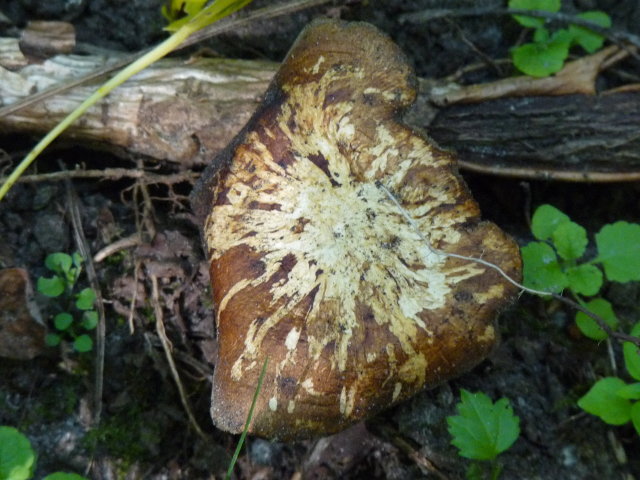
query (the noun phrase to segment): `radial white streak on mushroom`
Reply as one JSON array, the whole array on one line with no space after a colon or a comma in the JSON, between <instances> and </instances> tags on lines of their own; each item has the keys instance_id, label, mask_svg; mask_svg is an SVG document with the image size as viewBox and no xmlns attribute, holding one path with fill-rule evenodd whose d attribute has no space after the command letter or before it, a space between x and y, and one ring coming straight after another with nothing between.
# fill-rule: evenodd
<instances>
[{"instance_id":1,"label":"radial white streak on mushroom","mask_svg":"<svg viewBox=\"0 0 640 480\"><path fill-rule=\"evenodd\" d=\"M311 69L309 73L316 74L319 72L319 69L322 64L325 60L325 57L321 55L318 59L317 61Z\"/></svg>"},{"instance_id":2,"label":"radial white streak on mushroom","mask_svg":"<svg viewBox=\"0 0 640 480\"><path fill-rule=\"evenodd\" d=\"M323 392L322 392L315 390L313 380L312 378L306 378L305 380L301 382L301 385L304 390L305 391L311 395L318 396L323 395Z\"/></svg>"},{"instance_id":3,"label":"radial white streak on mushroom","mask_svg":"<svg viewBox=\"0 0 640 480\"><path fill-rule=\"evenodd\" d=\"M300 335L300 330L294 327L289 332L285 340L285 345L288 350L293 350L295 349L299 339Z\"/></svg>"},{"instance_id":4,"label":"radial white streak on mushroom","mask_svg":"<svg viewBox=\"0 0 640 480\"><path fill-rule=\"evenodd\" d=\"M228 302L235 294L241 291L248 286L252 285L252 281L248 279L244 279L233 285L233 286L226 294L221 300L219 305L217 314L218 314L225 309Z\"/></svg>"},{"instance_id":5,"label":"radial white streak on mushroom","mask_svg":"<svg viewBox=\"0 0 640 480\"><path fill-rule=\"evenodd\" d=\"M349 417L353 410L355 398L357 391L356 384L354 383L348 388L344 385L340 394L340 406L339 404L340 411L345 417Z\"/></svg>"}]
</instances>

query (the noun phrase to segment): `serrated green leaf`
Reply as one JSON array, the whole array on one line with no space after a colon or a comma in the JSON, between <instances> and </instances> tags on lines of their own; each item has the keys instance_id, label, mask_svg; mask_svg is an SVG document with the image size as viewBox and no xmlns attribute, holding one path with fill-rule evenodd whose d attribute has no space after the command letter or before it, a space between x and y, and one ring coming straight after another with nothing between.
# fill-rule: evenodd
<instances>
[{"instance_id":1,"label":"serrated green leaf","mask_svg":"<svg viewBox=\"0 0 640 480\"><path fill-rule=\"evenodd\" d=\"M586 230L581 226L571 221L559 224L552 234L552 241L560 257L566 260L572 260L580 258L584 253L588 242Z\"/></svg>"},{"instance_id":2,"label":"serrated green leaf","mask_svg":"<svg viewBox=\"0 0 640 480\"><path fill-rule=\"evenodd\" d=\"M637 402L632 405L631 410L631 414L630 414L632 422L636 431L639 436L640 434L640 402Z\"/></svg>"},{"instance_id":3,"label":"serrated green leaf","mask_svg":"<svg viewBox=\"0 0 640 480\"><path fill-rule=\"evenodd\" d=\"M634 224L622 221L604 226L595 236L596 243L598 250L598 257L593 261L602 263L607 278L612 281L625 282L640 280L640 224Z\"/></svg>"},{"instance_id":4,"label":"serrated green leaf","mask_svg":"<svg viewBox=\"0 0 640 480\"><path fill-rule=\"evenodd\" d=\"M451 443L460 450L460 455L467 458L478 460L490 460L511 446L519 436L519 418L515 416L508 400L504 398L494 404L488 396L481 392L471 393L463 389L461 393L461 402L457 404L458 415L447 417L448 429L453 438Z\"/></svg>"},{"instance_id":5,"label":"serrated green leaf","mask_svg":"<svg viewBox=\"0 0 640 480\"><path fill-rule=\"evenodd\" d=\"M604 40L603 35L585 27L571 24L569 27L569 31L573 37L573 42L579 45L590 54L598 50L602 47ZM589 11L578 14L579 18L592 22L602 27L607 28L611 27L611 19L609 15L601 11Z\"/></svg>"},{"instance_id":6,"label":"serrated green leaf","mask_svg":"<svg viewBox=\"0 0 640 480\"><path fill-rule=\"evenodd\" d=\"M53 333L47 333L45 337L45 344L50 347L54 347L59 345L61 341L61 337L57 334Z\"/></svg>"},{"instance_id":7,"label":"serrated green leaf","mask_svg":"<svg viewBox=\"0 0 640 480\"><path fill-rule=\"evenodd\" d=\"M89 311L85 311L83 314L83 318L82 325L84 329L88 330L92 330L97 326L98 320L98 315L96 311L93 310Z\"/></svg>"},{"instance_id":8,"label":"serrated green leaf","mask_svg":"<svg viewBox=\"0 0 640 480\"><path fill-rule=\"evenodd\" d=\"M640 381L640 348L632 343L630 342L623 342L623 352L626 368L632 378ZM630 333L633 336L640 338L640 323L636 323Z\"/></svg>"},{"instance_id":9,"label":"serrated green leaf","mask_svg":"<svg viewBox=\"0 0 640 480\"><path fill-rule=\"evenodd\" d=\"M63 331L69 328L73 322L73 316L66 312L58 313L54 318L54 324L57 330Z\"/></svg>"},{"instance_id":10,"label":"serrated green leaf","mask_svg":"<svg viewBox=\"0 0 640 480\"><path fill-rule=\"evenodd\" d=\"M561 269L554 250L548 244L540 242L530 242L529 244L521 248L523 264L523 284L530 288L556 293L561 292L568 284L568 279Z\"/></svg>"},{"instance_id":11,"label":"serrated green leaf","mask_svg":"<svg viewBox=\"0 0 640 480\"><path fill-rule=\"evenodd\" d=\"M543 204L538 207L533 214L531 227L534 237L539 240L548 240L552 237L553 233L558 226L564 223L571 221L569 217L554 206L547 204Z\"/></svg>"},{"instance_id":12,"label":"serrated green leaf","mask_svg":"<svg viewBox=\"0 0 640 480\"><path fill-rule=\"evenodd\" d=\"M640 399L640 383L635 383L633 384L626 385L615 393L622 398L630 400L636 400Z\"/></svg>"},{"instance_id":13,"label":"serrated green leaf","mask_svg":"<svg viewBox=\"0 0 640 480\"><path fill-rule=\"evenodd\" d=\"M65 288L65 283L59 276L55 276L50 278L42 277L37 278L37 290L44 295L50 297L58 297L64 292Z\"/></svg>"},{"instance_id":14,"label":"serrated green leaf","mask_svg":"<svg viewBox=\"0 0 640 480\"><path fill-rule=\"evenodd\" d=\"M47 476L42 479L45 480L87 480L87 478L77 474L73 473L60 472L56 472Z\"/></svg>"},{"instance_id":15,"label":"serrated green leaf","mask_svg":"<svg viewBox=\"0 0 640 480\"><path fill-rule=\"evenodd\" d=\"M67 272L71 268L72 264L72 258L68 254L59 252L50 254L45 258L45 266L50 270L60 274Z\"/></svg>"},{"instance_id":16,"label":"serrated green leaf","mask_svg":"<svg viewBox=\"0 0 640 480\"><path fill-rule=\"evenodd\" d=\"M582 264L575 267L571 267L565 270L569 288L575 293L579 295L592 296L598 293L603 283L603 275L600 269L593 265L587 264Z\"/></svg>"},{"instance_id":17,"label":"serrated green leaf","mask_svg":"<svg viewBox=\"0 0 640 480\"><path fill-rule=\"evenodd\" d=\"M81 310L88 310L92 309L95 301L96 297L94 290L90 288L85 288L76 295L76 307Z\"/></svg>"},{"instance_id":18,"label":"serrated green leaf","mask_svg":"<svg viewBox=\"0 0 640 480\"><path fill-rule=\"evenodd\" d=\"M561 2L560 0L509 0L508 7L516 9L538 10L552 12L556 12L560 10ZM541 18L519 15L514 15L513 18L520 24L525 27L538 28L545 24L545 19Z\"/></svg>"},{"instance_id":19,"label":"serrated green leaf","mask_svg":"<svg viewBox=\"0 0 640 480\"><path fill-rule=\"evenodd\" d=\"M598 416L606 423L612 425L622 425L626 423L630 420L631 410L631 402L618 396L616 392L625 386L625 383L620 379L616 377L605 377L594 384L587 394L578 400L578 406L589 413Z\"/></svg>"},{"instance_id":20,"label":"serrated green leaf","mask_svg":"<svg viewBox=\"0 0 640 480\"><path fill-rule=\"evenodd\" d=\"M588 310L602 318L608 326L615 330L618 324L618 320L613 310L611 303L601 298L597 298L590 301L585 305ZM583 312L577 312L575 319L578 327L584 335L591 339L600 341L607 338L607 333L598 326L597 322Z\"/></svg>"},{"instance_id":21,"label":"serrated green leaf","mask_svg":"<svg viewBox=\"0 0 640 480\"><path fill-rule=\"evenodd\" d=\"M29 439L15 428L7 426L0 426L0 479L5 480L26 480L31 478L35 462L35 454L31 446Z\"/></svg>"},{"instance_id":22,"label":"serrated green leaf","mask_svg":"<svg viewBox=\"0 0 640 480\"><path fill-rule=\"evenodd\" d=\"M73 343L74 349L78 352L83 353L91 351L93 347L93 340L88 335L84 334L77 336Z\"/></svg>"}]
</instances>

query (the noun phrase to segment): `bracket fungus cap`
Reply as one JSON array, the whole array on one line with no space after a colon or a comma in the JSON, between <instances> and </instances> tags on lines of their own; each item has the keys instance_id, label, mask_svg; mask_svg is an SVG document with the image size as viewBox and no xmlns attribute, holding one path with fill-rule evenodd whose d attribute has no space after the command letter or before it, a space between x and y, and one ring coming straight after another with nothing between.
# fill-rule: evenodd
<instances>
[{"instance_id":1,"label":"bracket fungus cap","mask_svg":"<svg viewBox=\"0 0 640 480\"><path fill-rule=\"evenodd\" d=\"M246 127L206 170L192 197L193 209L202 222L202 233L210 264L219 348L214 374L211 411L214 422L221 429L238 434L243 428L265 358L269 363L248 432L271 438L294 439L333 433L473 367L489 353L496 341L494 318L498 310L512 299L516 289L493 269L471 261L443 255L438 251L481 258L496 265L517 281L521 274L517 244L492 223L481 221L479 209L456 170L455 158L401 122L398 115L416 98L415 77L402 51L386 36L368 24L317 20L302 32L274 78L263 103ZM413 221L409 222L388 194L390 191Z\"/></svg>"}]
</instances>

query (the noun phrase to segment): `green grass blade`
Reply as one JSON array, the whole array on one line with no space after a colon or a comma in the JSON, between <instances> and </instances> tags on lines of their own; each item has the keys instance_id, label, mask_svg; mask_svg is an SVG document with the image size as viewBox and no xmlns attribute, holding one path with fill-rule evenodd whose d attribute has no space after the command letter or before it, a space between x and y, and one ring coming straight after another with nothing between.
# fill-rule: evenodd
<instances>
[{"instance_id":1,"label":"green grass blade","mask_svg":"<svg viewBox=\"0 0 640 480\"><path fill-rule=\"evenodd\" d=\"M247 418L244 429L241 435L227 472L225 478L226 480L230 480L232 472L244 443L253 414L254 409L257 402L258 396L262 386L267 367L268 359L265 359L258 381L258 382L252 401Z\"/></svg>"},{"instance_id":2,"label":"green grass blade","mask_svg":"<svg viewBox=\"0 0 640 480\"><path fill-rule=\"evenodd\" d=\"M194 16L192 20L184 25L159 45L129 65L97 89L92 95L87 98L44 137L15 168L0 188L0 202L6 194L24 172L47 146L51 144L55 139L92 106L107 95L115 88L134 75L169 53L176 48L189 36L202 28L234 12L250 3L253 0L219 0Z\"/></svg>"}]
</instances>

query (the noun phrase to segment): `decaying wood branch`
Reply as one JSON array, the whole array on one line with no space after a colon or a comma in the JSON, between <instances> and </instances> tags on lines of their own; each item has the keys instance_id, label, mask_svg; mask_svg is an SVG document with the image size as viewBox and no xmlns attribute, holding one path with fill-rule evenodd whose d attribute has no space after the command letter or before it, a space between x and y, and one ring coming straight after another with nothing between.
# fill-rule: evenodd
<instances>
[{"instance_id":1,"label":"decaying wood branch","mask_svg":"<svg viewBox=\"0 0 640 480\"><path fill-rule=\"evenodd\" d=\"M640 94L631 87L623 91L598 94L586 84L594 82L596 73L621 56L608 49L567 65L567 71L581 71L583 75L567 75L567 83L574 82L568 91L555 91L564 78L560 74L545 82L554 85L550 93L530 85L518 86L522 79L503 80L494 84L455 90L425 89L407 121L425 129L441 146L458 151L462 167L500 175L585 181L640 180L639 136L634 128L640 119ZM199 58L193 61L165 60L142 72L109 95L68 130L65 141L95 145L129 154L138 154L188 167L207 164L236 134L255 110L278 65L267 62ZM57 56L42 63L23 66L12 49L1 43L0 66L0 105L8 105L24 97L99 68L115 59L102 56ZM95 89L95 84L75 88L0 118L0 132L46 133ZM526 95L488 100L497 96ZM459 101L476 103L447 105ZM435 116L433 103L439 104Z\"/></svg>"},{"instance_id":2,"label":"decaying wood branch","mask_svg":"<svg viewBox=\"0 0 640 480\"><path fill-rule=\"evenodd\" d=\"M455 105L441 110L429 127L429 134L442 146L457 150L462 166L477 171L503 175L559 179L577 181L627 181L640 179L640 90L599 95L577 95L506 98L473 104Z\"/></svg>"},{"instance_id":3,"label":"decaying wood branch","mask_svg":"<svg viewBox=\"0 0 640 480\"><path fill-rule=\"evenodd\" d=\"M165 60L140 73L121 86L89 111L66 132L64 138L80 143L92 143L113 149L118 149L188 166L207 163L237 132L246 122L257 106L276 68L274 64L267 62L201 58L193 61ZM39 65L29 65L16 72L0 68L0 102L5 105L55 84L99 68L112 59L95 56L57 56ZM46 133L96 89L96 85L86 85L44 100L0 119L0 132Z\"/></svg>"}]
</instances>

